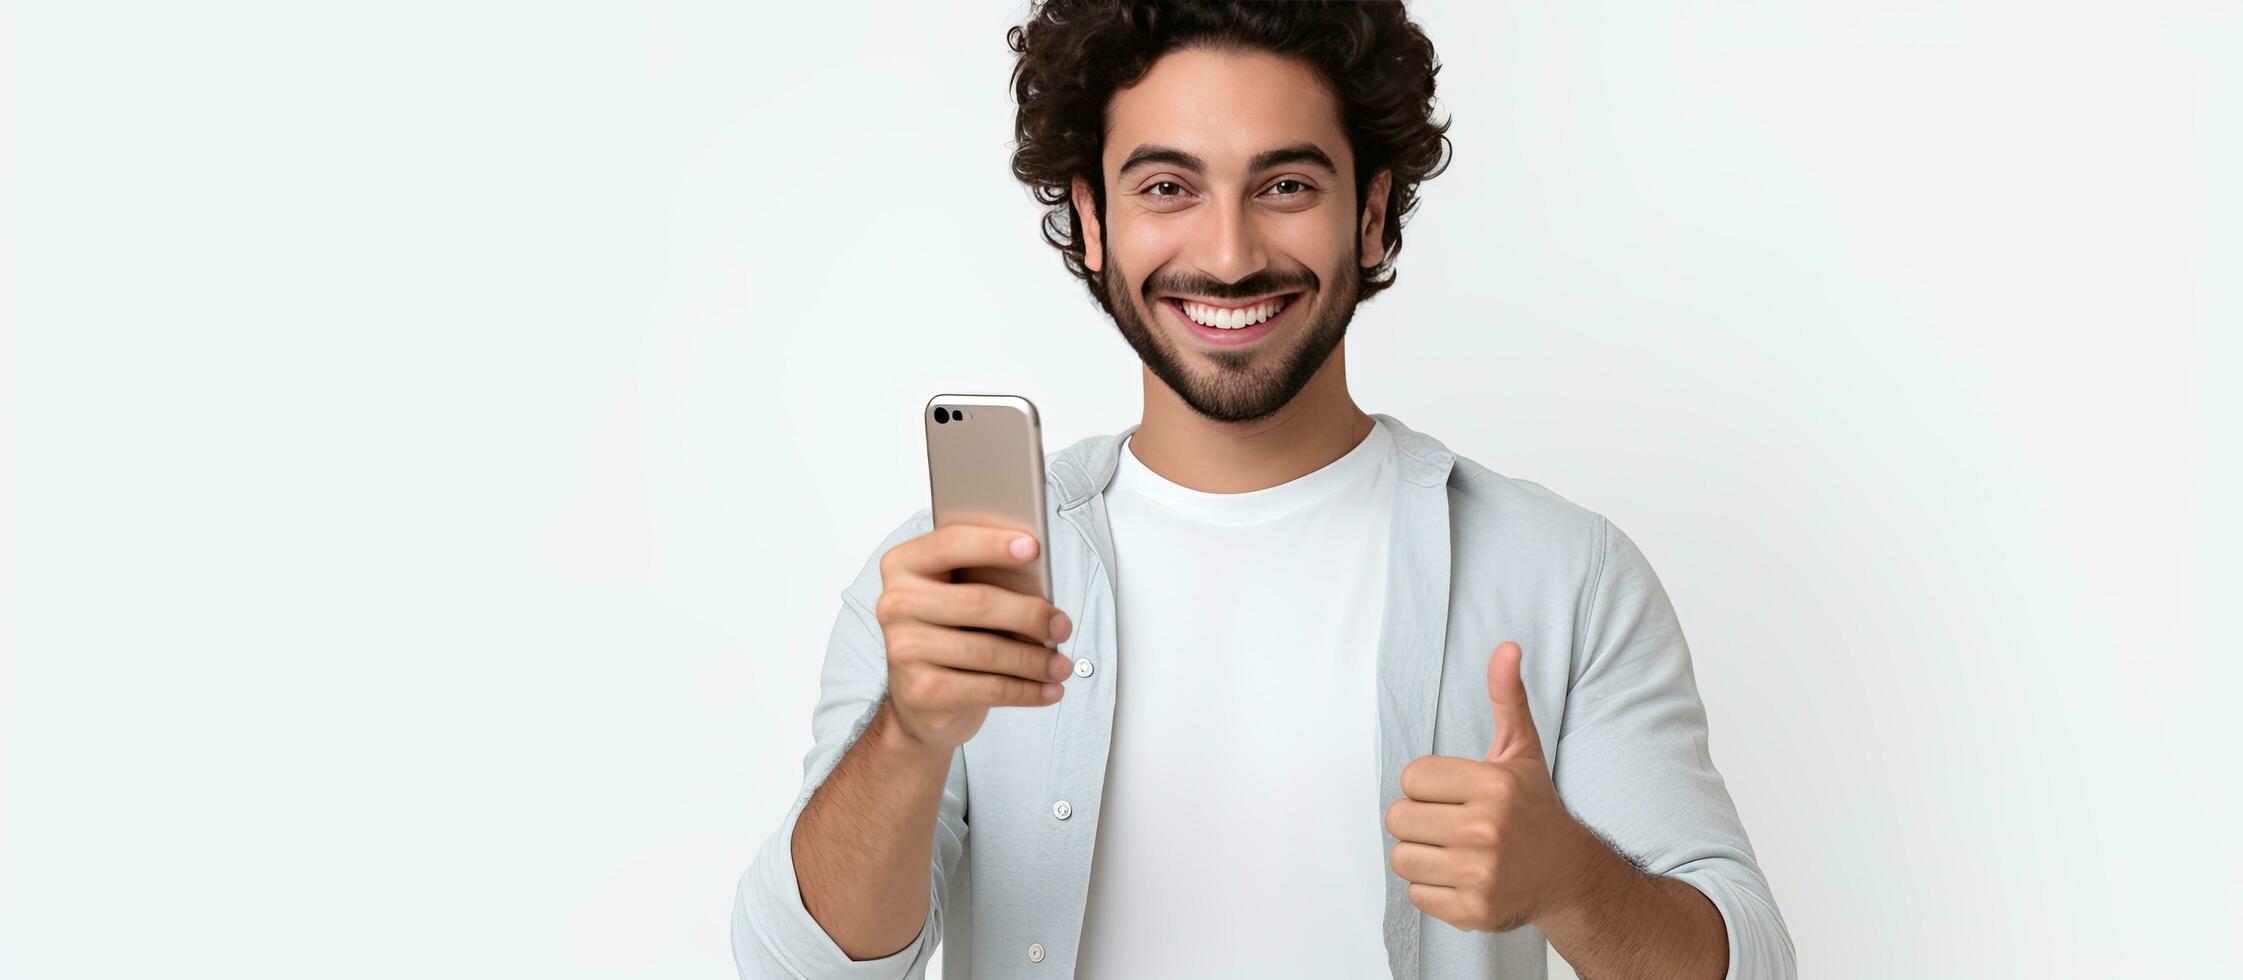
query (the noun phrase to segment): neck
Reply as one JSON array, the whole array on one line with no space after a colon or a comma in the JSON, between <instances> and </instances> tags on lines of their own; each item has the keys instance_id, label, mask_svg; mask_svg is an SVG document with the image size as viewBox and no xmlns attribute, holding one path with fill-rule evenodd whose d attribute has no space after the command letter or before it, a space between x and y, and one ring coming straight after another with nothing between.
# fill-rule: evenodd
<instances>
[{"instance_id":1,"label":"neck","mask_svg":"<svg viewBox=\"0 0 2243 980\"><path fill-rule=\"evenodd\" d=\"M1149 369L1143 369L1144 414L1127 447L1149 470L1181 486L1209 493L1242 493L1279 485L1321 468L1358 446L1377 422L1354 404L1346 386L1343 340L1307 384L1289 403L1268 417L1245 422L1222 422L1197 414Z\"/></svg>"}]
</instances>

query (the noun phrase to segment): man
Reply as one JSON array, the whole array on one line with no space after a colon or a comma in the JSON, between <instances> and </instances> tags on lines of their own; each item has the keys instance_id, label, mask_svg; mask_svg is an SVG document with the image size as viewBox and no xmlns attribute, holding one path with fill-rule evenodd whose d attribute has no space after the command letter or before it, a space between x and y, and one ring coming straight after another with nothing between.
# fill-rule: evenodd
<instances>
[{"instance_id":1,"label":"man","mask_svg":"<svg viewBox=\"0 0 2243 980\"><path fill-rule=\"evenodd\" d=\"M1543 977L1549 943L1585 976L1790 976L1790 939L1708 750L1707 726L1674 610L1642 553L1612 524L1533 483L1498 475L1348 397L1343 338L1357 302L1387 285L1416 184L1442 169L1446 125L1429 121L1433 49L1397 5L1049 2L1012 31L1020 140L1014 168L1055 209L1045 231L1144 362L1141 423L1064 449L1048 465L1049 542L980 526L934 528L923 509L887 536L847 591L827 652L802 796L741 881L732 938L742 976L921 977L941 940L947 976ZM950 569L1021 562L1049 547L1057 602L949 580ZM1045 639L1041 646L964 626Z\"/></svg>"}]
</instances>

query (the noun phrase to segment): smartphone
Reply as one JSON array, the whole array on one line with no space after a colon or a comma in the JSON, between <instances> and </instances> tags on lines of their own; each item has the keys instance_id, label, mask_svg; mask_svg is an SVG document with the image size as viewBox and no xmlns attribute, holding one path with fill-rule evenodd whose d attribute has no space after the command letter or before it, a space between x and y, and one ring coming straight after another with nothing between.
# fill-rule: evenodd
<instances>
[{"instance_id":1,"label":"smartphone","mask_svg":"<svg viewBox=\"0 0 2243 980\"><path fill-rule=\"evenodd\" d=\"M991 394L938 394L927 402L923 410L933 521L937 527L959 522L1032 533L1039 545L1034 560L1022 566L953 569L950 581L988 583L1053 602L1045 503L1045 470L1039 415L1033 403L1023 396ZM1013 638L1042 645L1041 639L999 630Z\"/></svg>"}]
</instances>

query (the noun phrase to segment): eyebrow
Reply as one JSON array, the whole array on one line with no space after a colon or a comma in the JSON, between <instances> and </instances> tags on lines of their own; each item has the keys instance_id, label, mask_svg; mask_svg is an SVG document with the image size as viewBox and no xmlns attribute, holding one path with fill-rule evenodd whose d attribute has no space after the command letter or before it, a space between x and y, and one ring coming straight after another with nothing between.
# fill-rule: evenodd
<instances>
[{"instance_id":1,"label":"eyebrow","mask_svg":"<svg viewBox=\"0 0 2243 980\"><path fill-rule=\"evenodd\" d=\"M1323 169L1336 177L1338 171L1329 156L1313 143L1300 143L1259 153L1249 161L1248 172L1257 172L1283 164L1304 164ZM1198 173L1207 172L1205 162L1198 156L1170 147L1148 144L1139 146L1129 154L1116 176L1123 176L1140 167L1156 164L1165 164Z\"/></svg>"}]
</instances>

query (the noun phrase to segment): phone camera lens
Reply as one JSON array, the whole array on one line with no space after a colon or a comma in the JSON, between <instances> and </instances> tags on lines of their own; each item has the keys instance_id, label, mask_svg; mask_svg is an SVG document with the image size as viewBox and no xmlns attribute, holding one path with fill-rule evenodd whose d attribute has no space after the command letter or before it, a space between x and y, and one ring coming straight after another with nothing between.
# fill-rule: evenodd
<instances>
[{"instance_id":1,"label":"phone camera lens","mask_svg":"<svg viewBox=\"0 0 2243 980\"><path fill-rule=\"evenodd\" d=\"M947 409L939 406L935 411L935 420L940 424L949 422L949 413Z\"/></svg>"}]
</instances>

